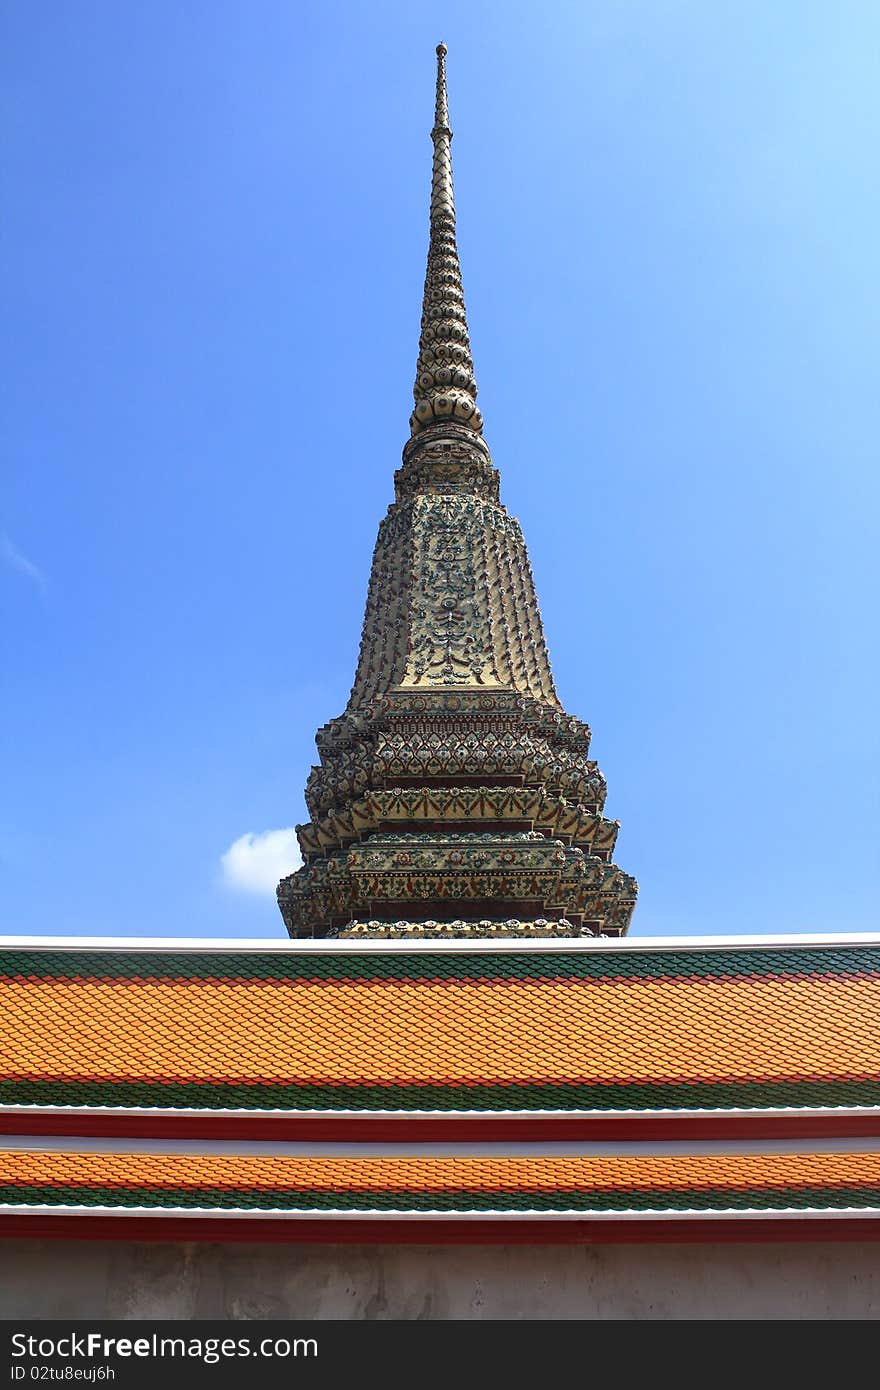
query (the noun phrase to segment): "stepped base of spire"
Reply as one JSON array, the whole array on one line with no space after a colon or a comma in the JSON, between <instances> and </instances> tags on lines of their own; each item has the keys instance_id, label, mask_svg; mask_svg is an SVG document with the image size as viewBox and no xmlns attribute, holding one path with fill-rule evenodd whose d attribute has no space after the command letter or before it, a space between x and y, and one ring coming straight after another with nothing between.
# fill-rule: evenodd
<instances>
[{"instance_id":1,"label":"stepped base of spire","mask_svg":"<svg viewBox=\"0 0 880 1390\"><path fill-rule=\"evenodd\" d=\"M621 936L623 931L606 931L598 933L562 918L555 920L545 918L523 921L515 918L468 920L458 918L448 921L429 920L416 922L405 920L390 921L374 920L353 922L331 934L334 939L353 940L384 940L509 939L540 940L589 936Z\"/></svg>"},{"instance_id":2,"label":"stepped base of spire","mask_svg":"<svg viewBox=\"0 0 880 1390\"><path fill-rule=\"evenodd\" d=\"M587 725L552 705L544 704L509 688L439 687L427 685L399 687L325 725L315 736L321 760L308 779L305 798L314 826L328 817L348 813L353 803L368 793L409 788L531 788L564 798L571 806L600 815L607 794L604 779L589 753L591 734Z\"/></svg>"},{"instance_id":3,"label":"stepped base of spire","mask_svg":"<svg viewBox=\"0 0 880 1390\"><path fill-rule=\"evenodd\" d=\"M427 829L464 833L474 830L499 831L537 831L581 848L586 853L609 862L613 854L619 823L605 819L596 809L542 788L519 785L463 785L463 778L458 786L410 786L370 791L344 807L329 812L312 823L296 827L302 853L306 859L344 848L373 832L414 832Z\"/></svg>"},{"instance_id":4,"label":"stepped base of spire","mask_svg":"<svg viewBox=\"0 0 880 1390\"><path fill-rule=\"evenodd\" d=\"M520 923L514 934L545 934L552 929L524 924L555 921L552 934L622 935L627 931L638 885L611 861L618 825L602 817L606 785L589 753L590 731L582 722L510 690L487 691L468 687L457 690L399 689L330 723L317 736L322 761L309 780L306 797L314 820L297 830L305 865L278 885L278 902L290 936L324 936L348 932L356 922L409 923L412 930L427 930L425 923L479 922Z\"/></svg>"},{"instance_id":5,"label":"stepped base of spire","mask_svg":"<svg viewBox=\"0 0 880 1390\"><path fill-rule=\"evenodd\" d=\"M318 857L279 884L278 901L290 935L332 935L361 915L384 920L417 922L483 918L529 921L564 919L580 934L624 934L635 902L636 883L612 863L535 831L475 831L462 833L431 830L423 833L373 833L347 850Z\"/></svg>"}]
</instances>

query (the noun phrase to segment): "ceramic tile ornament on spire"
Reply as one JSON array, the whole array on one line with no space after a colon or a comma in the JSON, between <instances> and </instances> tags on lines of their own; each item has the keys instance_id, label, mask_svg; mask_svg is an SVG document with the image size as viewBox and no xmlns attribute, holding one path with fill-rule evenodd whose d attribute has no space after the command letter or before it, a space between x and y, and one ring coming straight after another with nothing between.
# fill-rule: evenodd
<instances>
[{"instance_id":1,"label":"ceramic tile ornament on spire","mask_svg":"<svg viewBox=\"0 0 880 1390\"><path fill-rule=\"evenodd\" d=\"M470 348L460 267L457 249L449 119L445 75L445 44L437 47L438 64L434 127L431 136L434 148L430 212L430 237L419 353L414 390L415 408L410 423L413 436L435 421L453 419L465 422L474 433L481 434L482 418L476 403L477 390Z\"/></svg>"},{"instance_id":2,"label":"ceramic tile ornament on spire","mask_svg":"<svg viewBox=\"0 0 880 1390\"><path fill-rule=\"evenodd\" d=\"M590 730L565 712L555 690L527 553L519 525L499 502L499 481L482 430L457 249L444 47L438 57L429 246L410 436L395 478L395 500L381 524L372 564L358 665L346 712L316 734L320 763L309 776L305 800L312 820L296 829L305 864L278 884L279 905L290 936L404 938L452 935L529 937L626 934L638 885L611 861L618 825L604 818L605 782L589 755Z\"/></svg>"}]
</instances>

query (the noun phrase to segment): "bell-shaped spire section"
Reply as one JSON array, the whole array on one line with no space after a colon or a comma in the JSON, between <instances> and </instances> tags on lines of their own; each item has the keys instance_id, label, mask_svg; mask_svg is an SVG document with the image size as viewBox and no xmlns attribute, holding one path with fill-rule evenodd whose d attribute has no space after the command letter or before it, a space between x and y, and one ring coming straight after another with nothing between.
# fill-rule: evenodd
<instances>
[{"instance_id":1,"label":"bell-shaped spire section","mask_svg":"<svg viewBox=\"0 0 880 1390\"><path fill-rule=\"evenodd\" d=\"M451 154L452 133L449 124L445 67L446 45L437 46L437 78L434 128L431 133L434 148L430 214L430 238L424 294L419 352L414 389L415 408L410 421L413 437L432 424L453 420L481 435L483 418L476 404L477 389L469 340L460 267L457 248Z\"/></svg>"}]
</instances>

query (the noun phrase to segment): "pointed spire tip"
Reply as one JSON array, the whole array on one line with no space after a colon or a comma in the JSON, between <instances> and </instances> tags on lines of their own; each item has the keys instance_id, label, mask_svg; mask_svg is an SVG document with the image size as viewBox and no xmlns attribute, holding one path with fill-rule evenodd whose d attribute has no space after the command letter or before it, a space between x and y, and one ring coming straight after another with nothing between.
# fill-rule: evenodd
<instances>
[{"instance_id":1,"label":"pointed spire tip","mask_svg":"<svg viewBox=\"0 0 880 1390\"><path fill-rule=\"evenodd\" d=\"M446 45L437 44L437 72L434 126L430 134L434 145L430 210L430 234L419 349L414 392L415 408L409 423L413 437L430 425L447 422L465 426L478 436L482 430L482 416L476 405L477 390L470 347L456 240L451 155L452 132L449 125L445 65Z\"/></svg>"}]
</instances>

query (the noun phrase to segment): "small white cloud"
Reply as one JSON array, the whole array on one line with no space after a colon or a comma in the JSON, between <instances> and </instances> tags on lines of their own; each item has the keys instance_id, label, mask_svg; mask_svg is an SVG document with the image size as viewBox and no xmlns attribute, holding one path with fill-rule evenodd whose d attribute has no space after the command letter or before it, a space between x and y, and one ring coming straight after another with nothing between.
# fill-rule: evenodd
<instances>
[{"instance_id":1,"label":"small white cloud","mask_svg":"<svg viewBox=\"0 0 880 1390\"><path fill-rule=\"evenodd\" d=\"M0 532L0 557L7 566L23 574L41 587L45 587L46 578L42 570L19 551L5 532Z\"/></svg>"},{"instance_id":2,"label":"small white cloud","mask_svg":"<svg viewBox=\"0 0 880 1390\"><path fill-rule=\"evenodd\" d=\"M237 838L221 858L224 881L232 887L256 894L274 896L279 880L299 867L302 863L294 828L268 830L261 833L247 833Z\"/></svg>"}]
</instances>

